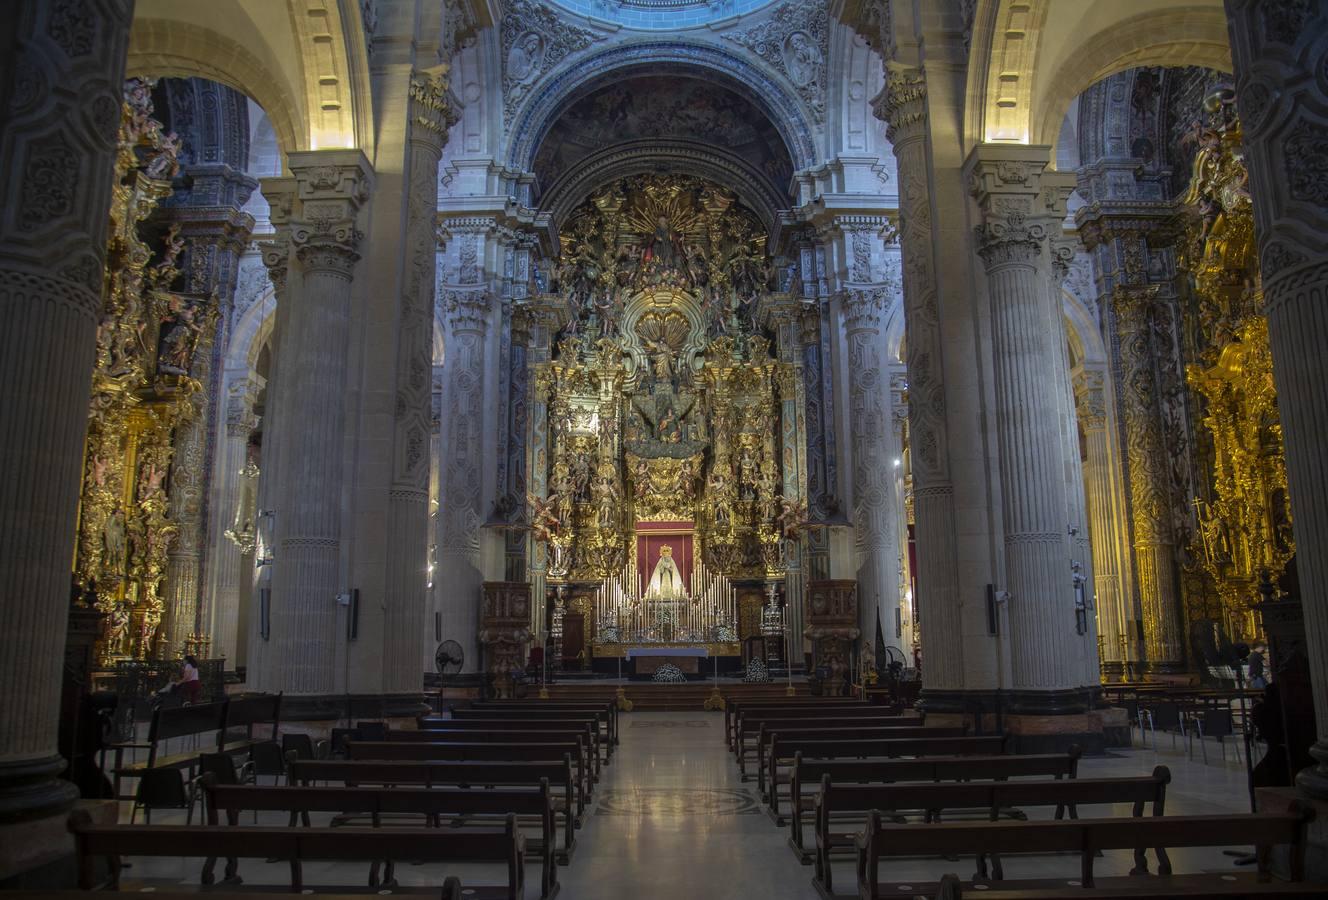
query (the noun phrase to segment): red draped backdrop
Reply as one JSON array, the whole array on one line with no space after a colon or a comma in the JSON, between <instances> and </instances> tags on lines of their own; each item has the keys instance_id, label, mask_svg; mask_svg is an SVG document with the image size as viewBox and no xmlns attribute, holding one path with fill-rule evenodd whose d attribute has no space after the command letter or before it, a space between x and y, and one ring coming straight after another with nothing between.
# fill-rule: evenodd
<instances>
[{"instance_id":1,"label":"red draped backdrop","mask_svg":"<svg viewBox=\"0 0 1328 900\"><path fill-rule=\"evenodd\" d=\"M694 523L690 521L671 521L667 522L638 522L636 527L637 539L638 591L643 593L660 555L660 548L666 545L671 546L673 558L689 591L694 555L693 537Z\"/></svg>"}]
</instances>

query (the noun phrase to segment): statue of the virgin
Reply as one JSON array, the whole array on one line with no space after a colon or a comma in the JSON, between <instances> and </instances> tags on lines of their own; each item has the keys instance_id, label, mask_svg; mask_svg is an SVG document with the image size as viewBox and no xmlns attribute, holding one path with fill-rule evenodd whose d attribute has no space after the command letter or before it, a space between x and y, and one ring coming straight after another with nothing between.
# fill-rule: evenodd
<instances>
[{"instance_id":1,"label":"statue of the virgin","mask_svg":"<svg viewBox=\"0 0 1328 900\"><path fill-rule=\"evenodd\" d=\"M672 549L668 544L660 547L660 556L647 587L645 596L647 600L667 599L687 599L687 593L683 583L681 574L672 556Z\"/></svg>"}]
</instances>

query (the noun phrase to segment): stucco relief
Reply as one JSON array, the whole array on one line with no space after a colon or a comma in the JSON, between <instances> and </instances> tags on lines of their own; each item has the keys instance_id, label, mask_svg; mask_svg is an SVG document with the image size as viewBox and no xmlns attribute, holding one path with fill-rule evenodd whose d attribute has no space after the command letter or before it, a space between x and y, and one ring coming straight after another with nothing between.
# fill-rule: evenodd
<instances>
[{"instance_id":1,"label":"stucco relief","mask_svg":"<svg viewBox=\"0 0 1328 900\"><path fill-rule=\"evenodd\" d=\"M776 9L767 20L747 30L723 35L724 39L745 47L786 76L794 85L812 113L814 121L819 124L825 121L826 61L829 55L829 21L826 9L820 3L785 3Z\"/></svg>"}]
</instances>

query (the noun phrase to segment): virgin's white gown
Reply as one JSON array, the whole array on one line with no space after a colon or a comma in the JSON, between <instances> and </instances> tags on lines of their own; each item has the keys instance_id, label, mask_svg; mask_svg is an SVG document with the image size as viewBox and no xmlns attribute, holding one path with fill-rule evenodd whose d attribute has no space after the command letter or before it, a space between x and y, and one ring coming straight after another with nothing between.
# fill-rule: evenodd
<instances>
[{"instance_id":1,"label":"virgin's white gown","mask_svg":"<svg viewBox=\"0 0 1328 900\"><path fill-rule=\"evenodd\" d=\"M681 574L671 556L661 556L655 567L647 587L646 594L646 599L686 599L687 593L682 582Z\"/></svg>"}]
</instances>

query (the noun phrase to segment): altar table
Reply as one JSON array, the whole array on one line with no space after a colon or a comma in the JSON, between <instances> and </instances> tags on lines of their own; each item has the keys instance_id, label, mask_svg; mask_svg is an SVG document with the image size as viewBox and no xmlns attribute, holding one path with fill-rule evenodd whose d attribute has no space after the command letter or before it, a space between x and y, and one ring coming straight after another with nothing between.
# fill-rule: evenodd
<instances>
[{"instance_id":1,"label":"altar table","mask_svg":"<svg viewBox=\"0 0 1328 900\"><path fill-rule=\"evenodd\" d=\"M635 647L626 649L626 655L633 674L642 675L652 674L665 664L672 664L685 674L700 674L700 661L710 656L707 647L671 646Z\"/></svg>"}]
</instances>

